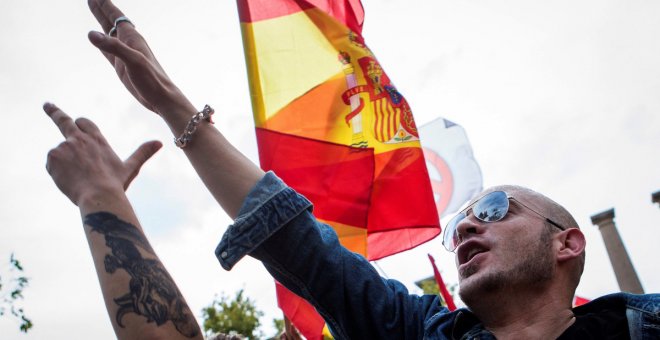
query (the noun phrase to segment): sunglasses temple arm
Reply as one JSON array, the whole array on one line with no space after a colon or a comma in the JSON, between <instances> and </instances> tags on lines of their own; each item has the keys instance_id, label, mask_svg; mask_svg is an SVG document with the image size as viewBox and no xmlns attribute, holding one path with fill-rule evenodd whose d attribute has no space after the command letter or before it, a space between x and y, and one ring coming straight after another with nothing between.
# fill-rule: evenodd
<instances>
[{"instance_id":1,"label":"sunglasses temple arm","mask_svg":"<svg viewBox=\"0 0 660 340\"><path fill-rule=\"evenodd\" d=\"M561 230L565 230L565 228L548 218L546 217L545 216L545 220L548 222Z\"/></svg>"}]
</instances>

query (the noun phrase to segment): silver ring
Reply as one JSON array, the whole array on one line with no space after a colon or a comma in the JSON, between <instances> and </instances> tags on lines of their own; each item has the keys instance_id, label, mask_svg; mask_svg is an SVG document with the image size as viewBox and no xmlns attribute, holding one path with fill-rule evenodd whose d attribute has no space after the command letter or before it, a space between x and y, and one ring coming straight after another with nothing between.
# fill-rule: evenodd
<instances>
[{"instance_id":1,"label":"silver ring","mask_svg":"<svg viewBox=\"0 0 660 340\"><path fill-rule=\"evenodd\" d=\"M117 30L118 24L122 22L126 22L130 24L134 27L135 25L125 16L121 16L114 20L114 25L110 30L108 34L109 36L113 36L116 32Z\"/></svg>"}]
</instances>

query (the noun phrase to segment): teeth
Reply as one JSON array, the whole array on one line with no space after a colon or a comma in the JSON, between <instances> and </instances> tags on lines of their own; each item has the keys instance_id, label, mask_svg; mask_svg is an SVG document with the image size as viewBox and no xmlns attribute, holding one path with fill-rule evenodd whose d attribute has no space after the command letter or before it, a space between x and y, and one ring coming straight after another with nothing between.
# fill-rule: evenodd
<instances>
[{"instance_id":1,"label":"teeth","mask_svg":"<svg viewBox=\"0 0 660 340\"><path fill-rule=\"evenodd\" d=\"M467 257L467 261L469 261L477 254L483 251L482 249L475 249L477 248L473 249L469 252Z\"/></svg>"}]
</instances>

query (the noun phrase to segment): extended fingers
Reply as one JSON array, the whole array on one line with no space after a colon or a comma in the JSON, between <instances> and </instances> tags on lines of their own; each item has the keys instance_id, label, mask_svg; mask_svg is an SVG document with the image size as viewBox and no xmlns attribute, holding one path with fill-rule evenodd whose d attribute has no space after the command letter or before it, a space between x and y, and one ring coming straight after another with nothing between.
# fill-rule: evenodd
<instances>
[{"instance_id":1,"label":"extended fingers","mask_svg":"<svg viewBox=\"0 0 660 340\"><path fill-rule=\"evenodd\" d=\"M75 124L77 125L80 130L88 134L92 134L102 136L101 132L97 125L93 122L90 120L86 118L79 118L75 120Z\"/></svg>"},{"instance_id":2,"label":"extended fingers","mask_svg":"<svg viewBox=\"0 0 660 340\"><path fill-rule=\"evenodd\" d=\"M88 0L88 4L92 12L102 27L104 32L109 35L121 38L122 41L127 42L131 41L130 46L136 48L145 53L149 53L149 50L143 38L135 29L133 23L124 16L123 12L116 7L110 0Z\"/></svg>"},{"instance_id":3,"label":"extended fingers","mask_svg":"<svg viewBox=\"0 0 660 340\"><path fill-rule=\"evenodd\" d=\"M88 0L88 5L91 11L97 20L101 25L105 33L109 33L110 29L114 26L114 21L118 18L125 15L109 0Z\"/></svg>"},{"instance_id":4,"label":"extended fingers","mask_svg":"<svg viewBox=\"0 0 660 340\"><path fill-rule=\"evenodd\" d=\"M114 25L116 19L125 16L110 0L88 0L88 5L91 11L97 20L101 24L103 31L107 34L109 34ZM97 33L90 31L89 36L90 41L99 48L98 43L103 39L102 35L94 37ZM132 23L123 21L118 24L117 30L120 31L125 32L125 26L129 26L134 31ZM115 56L112 54L102 49L101 51L114 67L115 61ZM137 32L134 33L139 35Z\"/></svg>"},{"instance_id":5,"label":"extended fingers","mask_svg":"<svg viewBox=\"0 0 660 340\"><path fill-rule=\"evenodd\" d=\"M48 114L65 138L70 136L80 129L78 127L74 122L69 116L56 106L50 103L46 103L43 107L44 111Z\"/></svg>"},{"instance_id":6,"label":"extended fingers","mask_svg":"<svg viewBox=\"0 0 660 340\"><path fill-rule=\"evenodd\" d=\"M102 51L108 60L114 65L114 56L120 59L125 63L134 63L144 56L141 53L130 47L118 39L110 37L99 32L91 31L88 35L89 40L98 48Z\"/></svg>"}]
</instances>

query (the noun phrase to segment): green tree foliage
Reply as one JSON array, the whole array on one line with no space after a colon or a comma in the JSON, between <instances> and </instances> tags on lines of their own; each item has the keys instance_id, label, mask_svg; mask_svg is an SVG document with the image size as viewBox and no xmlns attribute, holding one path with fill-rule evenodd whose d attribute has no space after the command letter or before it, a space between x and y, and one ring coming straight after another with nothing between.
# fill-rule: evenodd
<instances>
[{"instance_id":1,"label":"green tree foliage","mask_svg":"<svg viewBox=\"0 0 660 340\"><path fill-rule=\"evenodd\" d=\"M259 318L264 314L256 308L254 301L248 298L244 297L242 288L237 293L233 300L224 295L212 302L212 304L202 310L204 322L203 323L204 331L210 336L217 333L232 334L239 334L250 339L256 339L261 335L257 331L260 325Z\"/></svg>"},{"instance_id":2,"label":"green tree foliage","mask_svg":"<svg viewBox=\"0 0 660 340\"><path fill-rule=\"evenodd\" d=\"M427 278L416 282L417 286L423 290L423 294L436 295L440 295L439 287L435 280L435 276L431 276ZM449 293L455 301L457 299L457 293L458 284L454 283L455 284L446 284Z\"/></svg>"},{"instance_id":3,"label":"green tree foliage","mask_svg":"<svg viewBox=\"0 0 660 340\"><path fill-rule=\"evenodd\" d=\"M425 279L427 280L420 281L419 284L420 288L422 289L424 294L433 295L438 295L440 294L438 285L435 281L434 279Z\"/></svg>"},{"instance_id":4,"label":"green tree foliage","mask_svg":"<svg viewBox=\"0 0 660 340\"><path fill-rule=\"evenodd\" d=\"M17 301L23 299L23 290L28 286L29 280L27 277L23 276L23 268L19 261L15 258L13 252L10 257L9 266L8 270L3 269L4 278L9 278L6 284L4 283L2 274L0 277L0 316L3 316L8 311L15 317L19 319L21 323L19 327L21 331L27 333L33 326L32 321L25 316L23 308L17 307ZM5 270L9 274L4 274Z\"/></svg>"},{"instance_id":5,"label":"green tree foliage","mask_svg":"<svg viewBox=\"0 0 660 340\"><path fill-rule=\"evenodd\" d=\"M454 299L455 300L457 300L458 288L458 284L456 283L452 284L446 284L447 287L449 292Z\"/></svg>"},{"instance_id":6,"label":"green tree foliage","mask_svg":"<svg viewBox=\"0 0 660 340\"><path fill-rule=\"evenodd\" d=\"M275 334L280 334L283 332L284 332L285 327L285 323L284 319L273 319L273 323L275 328L276 328L277 333Z\"/></svg>"}]
</instances>

